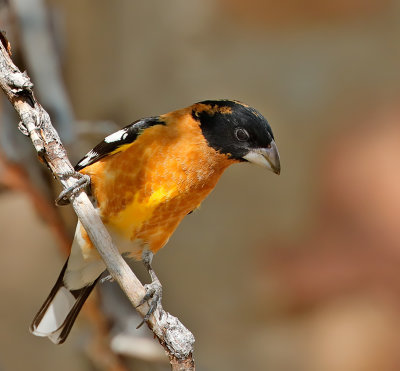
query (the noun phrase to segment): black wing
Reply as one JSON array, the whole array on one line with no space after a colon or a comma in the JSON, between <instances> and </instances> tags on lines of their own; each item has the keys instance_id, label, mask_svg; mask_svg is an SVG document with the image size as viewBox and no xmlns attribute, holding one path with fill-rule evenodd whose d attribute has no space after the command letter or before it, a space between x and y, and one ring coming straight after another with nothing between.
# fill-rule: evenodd
<instances>
[{"instance_id":1,"label":"black wing","mask_svg":"<svg viewBox=\"0 0 400 371\"><path fill-rule=\"evenodd\" d=\"M151 118L146 118L136 121L129 125L108 136L101 142L97 145L80 160L75 167L75 170L78 171L86 167L115 152L120 146L134 142L143 130L155 125L165 125L165 122L158 117L149 117Z\"/></svg>"}]
</instances>

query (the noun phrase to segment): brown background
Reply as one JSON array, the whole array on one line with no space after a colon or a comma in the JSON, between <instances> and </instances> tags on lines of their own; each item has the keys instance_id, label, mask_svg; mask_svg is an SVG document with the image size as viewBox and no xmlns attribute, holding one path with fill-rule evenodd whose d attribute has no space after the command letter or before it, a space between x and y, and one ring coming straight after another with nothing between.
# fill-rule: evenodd
<instances>
[{"instance_id":1,"label":"brown background","mask_svg":"<svg viewBox=\"0 0 400 371\"><path fill-rule=\"evenodd\" d=\"M203 99L224 98L238 99L258 108L271 123L281 155L282 171L280 178L260 168L244 165L231 167L199 211L186 218L168 244L155 258L155 267L164 286L164 307L183 321L196 335L196 358L199 370L346 371L400 370L400 281L400 110L398 106L400 94L400 1L369 0L280 2L256 0L86 1L48 0L56 33L61 41L64 79L78 120L111 120L123 127L137 118L165 113ZM82 354L88 335L87 323L80 319L68 342L60 347L30 335L27 329L31 319L53 284L64 262L52 234L36 214L24 195L14 192L0 193L1 258L0 263L0 370L89 370L93 368ZM89 147L71 155L76 161ZM132 369L150 370L146 365Z\"/></svg>"}]
</instances>

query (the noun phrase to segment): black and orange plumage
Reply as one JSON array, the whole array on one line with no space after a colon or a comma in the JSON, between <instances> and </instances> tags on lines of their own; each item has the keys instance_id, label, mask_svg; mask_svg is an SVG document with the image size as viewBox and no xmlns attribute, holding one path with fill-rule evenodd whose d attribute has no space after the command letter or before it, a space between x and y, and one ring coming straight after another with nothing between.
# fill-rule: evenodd
<instances>
[{"instance_id":1,"label":"black and orange plumage","mask_svg":"<svg viewBox=\"0 0 400 371\"><path fill-rule=\"evenodd\" d=\"M202 101L180 110L163 115L139 120L107 137L76 164L76 170L90 177L92 195L101 218L121 252L127 253L136 260L143 260L155 280L151 285L144 300L152 299L151 313L161 296L161 287L151 268L151 257L165 244L184 217L197 207L212 190L226 168L232 164L242 162L252 162L266 167L279 174L280 170L279 156L271 129L266 119L256 110L240 102L228 100ZM31 325L31 331L37 336L47 336L56 344L65 340L81 307L101 274L105 270L105 266L82 226L78 223L71 253L55 286Z\"/></svg>"}]
</instances>

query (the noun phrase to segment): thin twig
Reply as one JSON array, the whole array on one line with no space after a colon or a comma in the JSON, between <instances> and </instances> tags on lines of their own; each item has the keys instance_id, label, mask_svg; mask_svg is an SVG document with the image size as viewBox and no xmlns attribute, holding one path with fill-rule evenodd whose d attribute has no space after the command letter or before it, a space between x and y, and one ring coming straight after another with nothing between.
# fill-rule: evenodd
<instances>
[{"instance_id":1,"label":"thin twig","mask_svg":"<svg viewBox=\"0 0 400 371\"><path fill-rule=\"evenodd\" d=\"M40 159L44 161L55 176L62 184L65 189L77 183L73 168L57 133L51 123L49 116L36 99L32 91L33 86L26 72L22 73L13 63L8 52L9 43L2 33L0 47L0 86L14 107L21 119L19 128L23 134L29 135ZM144 316L148 309L147 305L138 306L145 292L144 287L133 273L114 245L99 216L84 191L80 191L72 200L74 210L93 243L102 257L110 274L115 279L139 313ZM177 371L194 370L193 349L194 337L177 319L161 309L157 309L150 319L148 325L168 354L172 369Z\"/></svg>"}]
</instances>

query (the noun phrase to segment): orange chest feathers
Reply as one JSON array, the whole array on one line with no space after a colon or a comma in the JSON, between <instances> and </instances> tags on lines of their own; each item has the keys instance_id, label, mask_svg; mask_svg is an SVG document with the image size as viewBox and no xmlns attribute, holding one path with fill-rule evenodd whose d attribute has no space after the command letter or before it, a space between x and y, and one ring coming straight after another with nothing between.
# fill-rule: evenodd
<instances>
[{"instance_id":1,"label":"orange chest feathers","mask_svg":"<svg viewBox=\"0 0 400 371\"><path fill-rule=\"evenodd\" d=\"M165 125L157 125L147 129L132 143L128 144L120 151L83 169L81 172L90 175L93 193L97 200L101 216L105 224L124 237L132 240L141 238L155 251L162 247L183 218L191 211L199 206L202 201L212 190L225 169L234 161L210 148L202 134L197 122L187 114L179 119L170 118Z\"/></svg>"}]
</instances>

